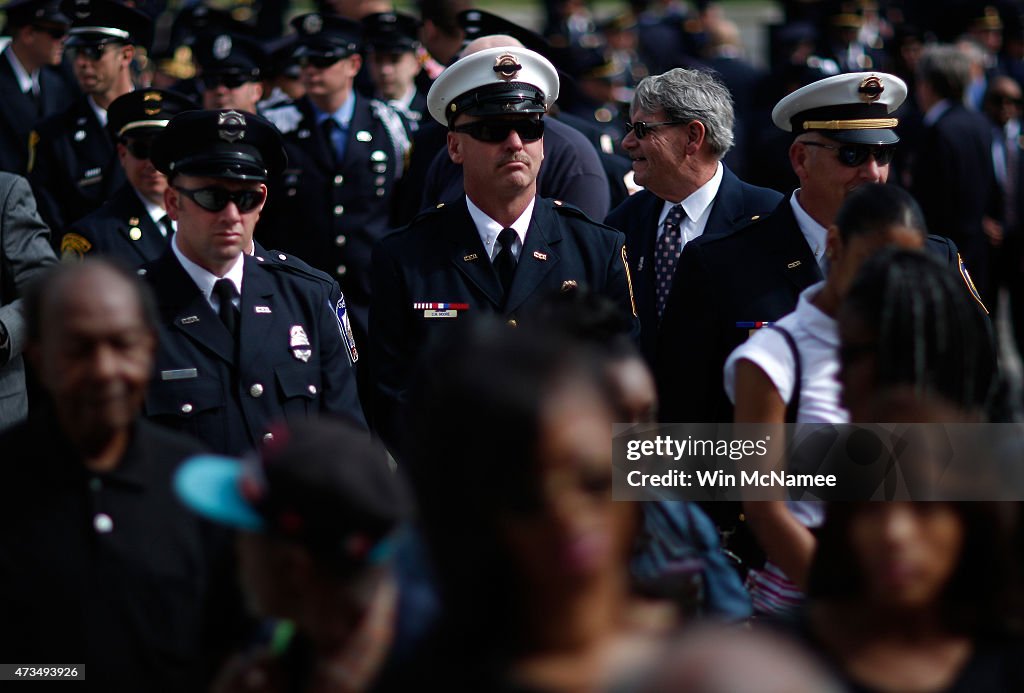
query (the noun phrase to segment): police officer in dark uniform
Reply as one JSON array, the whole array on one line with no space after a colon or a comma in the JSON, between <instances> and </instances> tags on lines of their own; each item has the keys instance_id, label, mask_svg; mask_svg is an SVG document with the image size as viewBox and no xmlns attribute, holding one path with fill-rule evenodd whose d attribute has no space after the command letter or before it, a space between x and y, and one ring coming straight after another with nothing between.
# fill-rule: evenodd
<instances>
[{"instance_id":1,"label":"police officer in dark uniform","mask_svg":"<svg viewBox=\"0 0 1024 693\"><path fill-rule=\"evenodd\" d=\"M365 42L369 49L368 59L370 72L376 87L377 96L385 101L408 121L414 132L427 113L426 93L418 88L417 79L422 70L417 53L420 46L418 35L419 22L412 16L394 12L382 12L368 15L362 19Z\"/></svg>"},{"instance_id":2,"label":"police officer in dark uniform","mask_svg":"<svg viewBox=\"0 0 1024 693\"><path fill-rule=\"evenodd\" d=\"M262 255L248 255L254 227L267 196L266 181L279 175L287 161L280 133L262 117L229 110L184 112L174 118L154 142L151 155L154 165L169 177L164 205L179 225L168 251L144 270L158 298L161 321L156 373L145 403L145 414L152 420L195 435L217 452L239 454L271 438L270 425L279 420L296 421L322 414L341 415L363 424L352 362L351 335L325 283L269 261Z\"/></svg>"},{"instance_id":3,"label":"police officer in dark uniform","mask_svg":"<svg viewBox=\"0 0 1024 693\"><path fill-rule=\"evenodd\" d=\"M167 186L166 177L155 168L149 157L152 140L178 112L199 109L198 104L174 92L156 89L134 91L117 98L108 109L107 129L116 142L117 155L128 180L101 208L73 223L64 235L60 247L63 260L80 259L88 253L113 257L130 267L137 267L155 260L165 252L175 227L164 209L164 192Z\"/></svg>"},{"instance_id":4,"label":"police officer in dark uniform","mask_svg":"<svg viewBox=\"0 0 1024 693\"><path fill-rule=\"evenodd\" d=\"M374 420L379 434L401 460L407 452L407 405L418 353L431 337L477 315L498 313L512 325L529 318L530 311L548 294L584 286L615 301L622 309L623 325L637 328L622 233L589 220L574 206L537 196L537 174L544 156L544 113L558 95L558 76L550 61L529 49L508 46L481 50L457 61L438 78L427 95L431 116L448 127L448 153L463 167L466 195L452 204L442 204L420 215L406 229L383 240L374 253L370 363L375 387Z\"/></svg>"},{"instance_id":5,"label":"police officer in dark uniform","mask_svg":"<svg viewBox=\"0 0 1024 693\"><path fill-rule=\"evenodd\" d=\"M208 109L233 109L256 114L256 105L263 97L263 86L260 66L267 59L261 44L253 39L235 33L221 32L206 32L197 39L193 54L200 71L197 82L202 94L202 106Z\"/></svg>"},{"instance_id":6,"label":"police officer in dark uniform","mask_svg":"<svg viewBox=\"0 0 1024 693\"><path fill-rule=\"evenodd\" d=\"M63 42L72 21L60 11L59 0L16 0L5 5L6 21L4 32L12 38L3 51L0 60L0 170L24 175L27 167L29 134L39 121L65 110L70 104L76 92L72 79L62 71Z\"/></svg>"},{"instance_id":7,"label":"police officer in dark uniform","mask_svg":"<svg viewBox=\"0 0 1024 693\"><path fill-rule=\"evenodd\" d=\"M83 94L68 110L41 123L30 136L29 175L42 217L50 225L55 244L70 223L97 209L124 183L125 178L117 159L114 144L105 129L107 117L106 110L115 98L132 90L132 64L137 46L147 49L152 39L152 22L145 14L112 0L66 1L62 8L74 20L66 46L72 52L74 69Z\"/></svg>"},{"instance_id":8,"label":"police officer in dark uniform","mask_svg":"<svg viewBox=\"0 0 1024 693\"><path fill-rule=\"evenodd\" d=\"M265 116L276 124L285 137L289 163L263 214L257 236L264 245L297 255L338 280L351 308L358 344L365 340L370 291L370 257L373 244L387 233L391 199L396 179L401 175L410 141L401 116L383 102L357 96L351 85L362 64L359 24L339 17L314 13L295 18L292 23L298 33L297 53L307 94L296 102L266 111Z\"/></svg>"}]
</instances>

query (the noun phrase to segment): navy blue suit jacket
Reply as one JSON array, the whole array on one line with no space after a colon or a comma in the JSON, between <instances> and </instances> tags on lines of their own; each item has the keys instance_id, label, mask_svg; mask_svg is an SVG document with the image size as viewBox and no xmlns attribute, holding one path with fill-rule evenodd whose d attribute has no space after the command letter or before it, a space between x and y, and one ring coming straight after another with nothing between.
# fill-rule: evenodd
<instances>
[{"instance_id":1,"label":"navy blue suit jacket","mask_svg":"<svg viewBox=\"0 0 1024 693\"><path fill-rule=\"evenodd\" d=\"M643 190L631 196L608 215L604 223L625 233L638 316L641 322L641 349L650 364L655 364L659 325L656 311L654 261L658 223L664 201L648 191ZM715 199L702 237L715 237L727 234L771 213L783 196L776 191L747 184L725 167L721 184ZM673 290L665 311L665 317L672 315L672 303L679 300L679 293ZM681 279L678 266L672 282L674 287Z\"/></svg>"}]
</instances>

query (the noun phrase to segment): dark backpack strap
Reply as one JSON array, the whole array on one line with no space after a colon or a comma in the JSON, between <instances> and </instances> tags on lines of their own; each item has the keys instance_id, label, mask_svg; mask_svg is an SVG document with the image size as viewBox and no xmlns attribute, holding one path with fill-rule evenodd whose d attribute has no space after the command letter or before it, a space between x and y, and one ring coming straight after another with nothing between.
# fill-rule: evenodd
<instances>
[{"instance_id":1,"label":"dark backpack strap","mask_svg":"<svg viewBox=\"0 0 1024 693\"><path fill-rule=\"evenodd\" d=\"M795 339L789 331L777 325L771 325L767 327L780 333L791 350L795 365L794 374L794 384L792 394L786 408L786 423L796 423L800 404L802 384L802 367L800 354Z\"/></svg>"}]
</instances>

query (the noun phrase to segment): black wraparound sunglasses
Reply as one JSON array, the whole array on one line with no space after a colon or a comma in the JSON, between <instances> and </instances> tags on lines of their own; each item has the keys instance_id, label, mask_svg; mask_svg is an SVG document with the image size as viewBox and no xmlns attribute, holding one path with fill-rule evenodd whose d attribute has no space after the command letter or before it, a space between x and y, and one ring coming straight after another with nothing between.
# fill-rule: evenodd
<instances>
[{"instance_id":1,"label":"black wraparound sunglasses","mask_svg":"<svg viewBox=\"0 0 1024 693\"><path fill-rule=\"evenodd\" d=\"M232 191L222 187L213 186L195 189L190 189L174 186L175 190L194 202L200 207L211 212L219 212L226 208L229 202L234 202L240 213L246 213L252 211L264 201L265 195L264 190L244 190Z\"/></svg>"},{"instance_id":2,"label":"black wraparound sunglasses","mask_svg":"<svg viewBox=\"0 0 1024 693\"><path fill-rule=\"evenodd\" d=\"M891 163L895 153L895 145L878 145L848 144L836 146L813 142L803 142L807 145L836 151L838 160L845 166L855 168L866 162L869 156L873 156L879 166L885 166Z\"/></svg>"},{"instance_id":3,"label":"black wraparound sunglasses","mask_svg":"<svg viewBox=\"0 0 1024 693\"><path fill-rule=\"evenodd\" d=\"M545 127L543 120L523 119L525 120L481 120L459 126L453 127L451 131L468 134L473 138L480 141L492 143L502 142L507 139L511 131L515 131L523 142L533 142L538 140L543 136Z\"/></svg>"}]
</instances>

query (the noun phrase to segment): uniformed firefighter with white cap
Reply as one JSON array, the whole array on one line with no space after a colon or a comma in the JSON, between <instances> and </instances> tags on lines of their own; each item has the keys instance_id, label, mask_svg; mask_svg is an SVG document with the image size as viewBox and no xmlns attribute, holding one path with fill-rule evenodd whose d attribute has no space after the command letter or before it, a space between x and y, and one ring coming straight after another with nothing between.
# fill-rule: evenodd
<instances>
[{"instance_id":1,"label":"uniformed firefighter with white cap","mask_svg":"<svg viewBox=\"0 0 1024 693\"><path fill-rule=\"evenodd\" d=\"M622 233L592 221L572 205L536 196L536 178L543 159L544 114L558 96L558 75L549 61L537 53L517 46L481 50L457 61L438 77L428 93L429 114L448 128L447 147L452 161L464 167L465 197L422 213L409 226L378 244L373 261L373 300L370 313L371 363L375 388L374 422L385 441L400 458L405 452L405 411L417 356L427 340L481 314L498 313L512 326L529 319L530 312L547 294L584 287L613 299L621 308L624 332L637 329Z\"/></svg>"}]
</instances>

